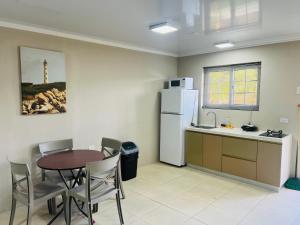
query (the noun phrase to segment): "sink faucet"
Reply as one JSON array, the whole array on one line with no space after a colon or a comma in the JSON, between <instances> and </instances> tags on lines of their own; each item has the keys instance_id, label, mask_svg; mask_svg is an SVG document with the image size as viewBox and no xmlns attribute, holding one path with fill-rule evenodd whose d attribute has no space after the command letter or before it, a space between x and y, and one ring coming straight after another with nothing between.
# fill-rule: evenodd
<instances>
[{"instance_id":1,"label":"sink faucet","mask_svg":"<svg viewBox=\"0 0 300 225\"><path fill-rule=\"evenodd\" d=\"M217 128L217 117L215 112L210 111L210 112L207 113L207 116L211 114L215 115L214 116L214 127Z\"/></svg>"}]
</instances>

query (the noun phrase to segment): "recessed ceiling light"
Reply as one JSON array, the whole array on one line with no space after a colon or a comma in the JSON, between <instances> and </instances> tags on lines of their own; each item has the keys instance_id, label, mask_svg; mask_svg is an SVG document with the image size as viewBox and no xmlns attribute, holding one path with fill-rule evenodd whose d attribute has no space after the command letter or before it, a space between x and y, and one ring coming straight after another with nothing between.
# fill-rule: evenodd
<instances>
[{"instance_id":1,"label":"recessed ceiling light","mask_svg":"<svg viewBox=\"0 0 300 225\"><path fill-rule=\"evenodd\" d=\"M234 45L234 43L233 42L225 41L227 42L223 42L214 44L215 46L216 47L221 49L233 47Z\"/></svg>"},{"instance_id":2,"label":"recessed ceiling light","mask_svg":"<svg viewBox=\"0 0 300 225\"><path fill-rule=\"evenodd\" d=\"M164 23L154 24L149 26L149 29L154 32L162 34L165 34L178 31L178 27L177 29L176 27L171 25L167 22L162 22Z\"/></svg>"}]
</instances>

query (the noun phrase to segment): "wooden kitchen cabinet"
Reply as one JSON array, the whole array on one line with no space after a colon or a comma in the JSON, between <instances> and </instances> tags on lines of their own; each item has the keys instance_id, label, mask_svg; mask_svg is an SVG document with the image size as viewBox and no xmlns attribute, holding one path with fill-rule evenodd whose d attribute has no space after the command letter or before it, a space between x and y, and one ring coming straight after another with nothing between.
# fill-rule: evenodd
<instances>
[{"instance_id":1,"label":"wooden kitchen cabinet","mask_svg":"<svg viewBox=\"0 0 300 225\"><path fill-rule=\"evenodd\" d=\"M190 164L198 166L202 166L203 164L203 136L202 134L197 132L193 132L187 131L186 134L185 144L186 156L186 160L188 164Z\"/></svg>"},{"instance_id":2,"label":"wooden kitchen cabinet","mask_svg":"<svg viewBox=\"0 0 300 225\"><path fill-rule=\"evenodd\" d=\"M256 162L254 162L246 160L223 156L222 159L222 171L226 173L241 177L249 179L256 180L257 174L256 165L257 167Z\"/></svg>"},{"instance_id":3,"label":"wooden kitchen cabinet","mask_svg":"<svg viewBox=\"0 0 300 225\"><path fill-rule=\"evenodd\" d=\"M267 187L271 186L278 188L282 186L290 176L290 158L292 142L292 137L290 134L281 140L277 139L261 140L261 136L256 139L247 138L247 134L241 133L238 137L222 135L217 133L215 134L210 131L206 133L205 131L199 132L192 130L187 130L186 133L185 145L186 153L186 160L188 164L197 166L220 172L219 174L229 174L259 182ZM240 136L245 134L245 138Z\"/></svg>"},{"instance_id":4,"label":"wooden kitchen cabinet","mask_svg":"<svg viewBox=\"0 0 300 225\"><path fill-rule=\"evenodd\" d=\"M280 186L281 164L282 146L281 144L277 144L265 142L258 142L258 146L257 167L257 181L258 181L275 186Z\"/></svg>"},{"instance_id":5,"label":"wooden kitchen cabinet","mask_svg":"<svg viewBox=\"0 0 300 225\"><path fill-rule=\"evenodd\" d=\"M236 158L243 159L256 162L257 158L257 141L253 140L242 139L240 138L223 137L223 155L224 155Z\"/></svg>"},{"instance_id":6,"label":"wooden kitchen cabinet","mask_svg":"<svg viewBox=\"0 0 300 225\"><path fill-rule=\"evenodd\" d=\"M222 137L220 136L213 135L203 134L203 165L204 167L212 170L221 171L222 149Z\"/></svg>"}]
</instances>

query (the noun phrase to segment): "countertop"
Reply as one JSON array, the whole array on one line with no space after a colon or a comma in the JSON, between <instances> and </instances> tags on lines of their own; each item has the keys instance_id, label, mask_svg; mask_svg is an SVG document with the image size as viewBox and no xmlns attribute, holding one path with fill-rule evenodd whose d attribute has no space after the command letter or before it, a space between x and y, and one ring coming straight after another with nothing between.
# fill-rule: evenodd
<instances>
[{"instance_id":1,"label":"countertop","mask_svg":"<svg viewBox=\"0 0 300 225\"><path fill-rule=\"evenodd\" d=\"M269 142L274 143L282 144L283 142L291 137L291 135L287 135L287 136L283 138L278 138L270 137L258 136L262 133L267 132L262 130L254 132L250 132L244 131L240 128L219 128L208 129L192 127L189 127L185 130L192 131L202 133L213 134L225 136L242 138L254 140Z\"/></svg>"}]
</instances>

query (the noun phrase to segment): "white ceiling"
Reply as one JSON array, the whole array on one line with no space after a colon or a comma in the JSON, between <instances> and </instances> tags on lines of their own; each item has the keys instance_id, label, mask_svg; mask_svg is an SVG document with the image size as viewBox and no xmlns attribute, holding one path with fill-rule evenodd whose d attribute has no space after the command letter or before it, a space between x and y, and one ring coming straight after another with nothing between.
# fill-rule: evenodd
<instances>
[{"instance_id":1,"label":"white ceiling","mask_svg":"<svg viewBox=\"0 0 300 225\"><path fill-rule=\"evenodd\" d=\"M235 48L239 48L264 44L295 40L300 40L300 0L294 0L90 0L86 1L76 0L0 0L0 21L5 22L1 26L9 26L9 24L19 24L42 29L56 31L83 37L93 40L106 41L113 45L124 46L130 48L181 56L218 51L213 44L224 41L231 41L236 43ZM151 24L168 20L180 26L179 32L163 35L151 32L148 27ZM205 24L209 24L210 15L214 15L221 20L214 21L215 30L208 30ZM232 15L239 14L241 16L235 21ZM247 25L247 18L253 22ZM236 22L244 24L237 27ZM222 24L228 26L221 30ZM248 8L248 18L245 13ZM227 5L226 1L232 4ZM226 24L229 20L231 24ZM254 11L254 14L249 14Z\"/></svg>"}]
</instances>

